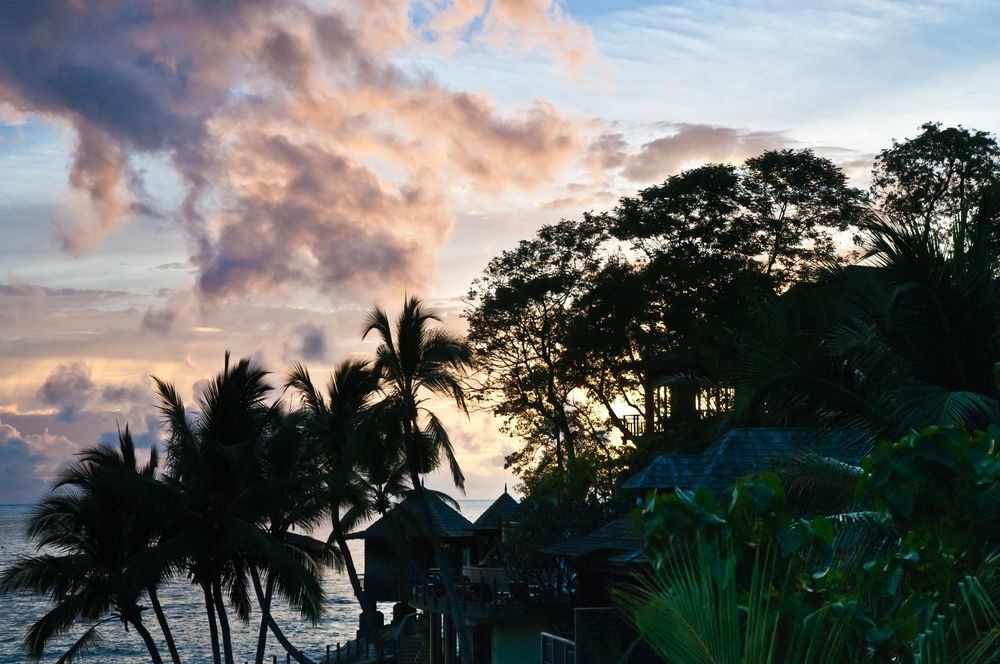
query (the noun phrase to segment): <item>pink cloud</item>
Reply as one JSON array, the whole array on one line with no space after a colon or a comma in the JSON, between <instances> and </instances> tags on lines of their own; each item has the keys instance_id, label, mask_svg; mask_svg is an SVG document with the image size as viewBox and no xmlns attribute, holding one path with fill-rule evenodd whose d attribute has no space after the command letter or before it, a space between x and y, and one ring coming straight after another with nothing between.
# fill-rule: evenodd
<instances>
[{"instance_id":1,"label":"pink cloud","mask_svg":"<svg viewBox=\"0 0 1000 664\"><path fill-rule=\"evenodd\" d=\"M137 154L166 155L187 189L176 219L188 234L200 293L209 298L306 286L326 292L342 290L373 293L405 283L419 288L434 270L434 255L447 239L453 222L448 199L456 182L486 192L533 188L558 176L578 154L577 124L541 101L515 112L503 112L486 96L447 89L426 72L405 71L394 63L395 51L420 39L421 31L410 25L409 2L344 3L321 12L310 3L263 0L221 4L190 1L140 3L135 0L111 0L82 7L26 4L5 7L0 29L0 95L17 110L60 119L75 127L77 145L69 182L88 201L86 212L69 206L59 220L59 234L66 249L82 251L146 208L141 179L131 166ZM511 45L543 44L558 58L589 43L589 33L572 22L557 2L493 1L484 17L484 38L502 34ZM152 328L168 327L171 312L150 312L145 323Z\"/></svg>"},{"instance_id":2,"label":"pink cloud","mask_svg":"<svg viewBox=\"0 0 1000 664\"><path fill-rule=\"evenodd\" d=\"M634 182L646 182L659 181L687 167L708 162L738 162L772 148L788 146L790 142L783 134L775 132L750 132L734 128L700 124L679 123L670 125L672 133L644 144L638 152L625 158L622 173L626 178Z\"/></svg>"}]
</instances>

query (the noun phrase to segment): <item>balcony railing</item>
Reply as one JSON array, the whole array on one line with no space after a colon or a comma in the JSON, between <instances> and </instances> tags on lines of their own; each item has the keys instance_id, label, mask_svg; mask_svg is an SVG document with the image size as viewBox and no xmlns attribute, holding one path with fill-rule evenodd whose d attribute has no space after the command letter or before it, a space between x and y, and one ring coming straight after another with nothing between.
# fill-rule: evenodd
<instances>
[{"instance_id":1,"label":"balcony railing","mask_svg":"<svg viewBox=\"0 0 1000 664\"><path fill-rule=\"evenodd\" d=\"M542 631L541 636L541 664L576 664L576 647L574 641L548 633Z\"/></svg>"},{"instance_id":2,"label":"balcony railing","mask_svg":"<svg viewBox=\"0 0 1000 664\"><path fill-rule=\"evenodd\" d=\"M466 577L456 581L456 589L465 614L470 618L503 617L525 617L533 615L543 615L552 609L553 605L569 603L572 597L565 592L539 585L519 582L504 582L495 578L490 581L475 582ZM439 577L431 574L425 582L411 584L410 601L415 607L423 610L437 612L448 612L449 608L444 587Z\"/></svg>"},{"instance_id":3,"label":"balcony railing","mask_svg":"<svg viewBox=\"0 0 1000 664\"><path fill-rule=\"evenodd\" d=\"M642 436L645 432L645 417L641 414L628 414L621 416L624 425L631 435L638 437Z\"/></svg>"}]
</instances>

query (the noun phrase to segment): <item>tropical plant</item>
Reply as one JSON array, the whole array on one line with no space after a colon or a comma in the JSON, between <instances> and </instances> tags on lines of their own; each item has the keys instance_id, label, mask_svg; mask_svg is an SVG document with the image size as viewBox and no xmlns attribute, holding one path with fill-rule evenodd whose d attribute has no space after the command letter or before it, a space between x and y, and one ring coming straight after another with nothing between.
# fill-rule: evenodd
<instances>
[{"instance_id":1,"label":"tropical plant","mask_svg":"<svg viewBox=\"0 0 1000 664\"><path fill-rule=\"evenodd\" d=\"M249 621L253 593L261 590L255 574L264 571L277 592L311 620L319 618L324 594L320 581L320 567L329 560L329 548L311 538L286 532L294 524L288 511L275 521L275 505L293 505L305 497L304 504L315 506L315 482L265 477L265 454L276 451L278 440L288 440L290 430L277 403L266 405L270 387L265 383L266 372L244 359L231 366L227 352L224 368L200 394L198 413L191 418L172 385L155 378L168 437L166 481L183 495L183 507L172 521L170 530L155 550L155 564L188 572L189 578L203 590L214 659L219 664L223 655L227 664L232 664L233 658L226 597L240 620ZM266 600L260 608L276 638L300 661L309 661L287 641L269 614ZM316 511L310 508L303 517L305 525L315 523Z\"/></svg>"},{"instance_id":2,"label":"tropical plant","mask_svg":"<svg viewBox=\"0 0 1000 664\"><path fill-rule=\"evenodd\" d=\"M140 466L128 426L119 435L117 448L99 446L83 451L56 482L53 493L38 505L28 522L28 536L35 541L40 553L20 558L0 574L0 592L28 592L51 599L56 605L30 628L24 640L28 655L35 660L41 659L51 638L69 631L78 621L94 622L58 660L69 663L101 641L100 625L117 620L127 631L131 627L141 637L153 662L162 663L156 643L143 622L143 595L152 604L174 662L179 661L169 626L154 592L159 580L155 576L135 574L129 564L156 541L158 521L157 508L164 508L164 503L142 504L129 497L138 482L154 483L159 459L154 447L147 464ZM160 490L160 500L170 497Z\"/></svg>"},{"instance_id":3,"label":"tropical plant","mask_svg":"<svg viewBox=\"0 0 1000 664\"><path fill-rule=\"evenodd\" d=\"M1000 214L1000 190L990 189L978 206L976 214L952 227L953 240L944 245L927 236L919 226L899 219L872 216L863 228L867 264L834 269L815 283L802 283L760 310L756 331L743 346L736 373L737 415L744 423L778 423L851 428L869 446L879 437L897 438L910 430L937 423L959 422L978 428L1000 417L1000 401L991 371L992 363L1000 359L998 270L1000 256L992 230Z\"/></svg>"},{"instance_id":4,"label":"tropical plant","mask_svg":"<svg viewBox=\"0 0 1000 664\"><path fill-rule=\"evenodd\" d=\"M996 573L1000 543L994 525L1000 509L1000 431L970 433L960 426L930 427L896 441L881 443L863 463L861 473L837 474L854 478L850 492L868 508L866 519L858 513L802 516L788 502L780 476L768 473L739 482L728 505L720 508L708 492L651 495L641 518L651 570L617 593L620 602L647 643L668 662L929 662L1000 662L1000 611L996 608L1000 590ZM820 465L813 459L797 465L812 472Z\"/></svg>"},{"instance_id":5,"label":"tropical plant","mask_svg":"<svg viewBox=\"0 0 1000 664\"><path fill-rule=\"evenodd\" d=\"M428 495L419 476L434 469L443 460L448 464L455 486L464 488L464 478L447 431L437 415L425 405L428 397L434 395L450 398L461 411L467 412L461 378L470 366L471 354L465 341L439 327L432 327L431 321L440 321L439 316L414 296L406 301L394 327L383 309L375 306L369 313L362 337L374 332L380 341L372 368L378 378L382 399L376 406L376 416L386 422L393 422L401 433L404 455L409 471L411 484L418 498L430 535L432 547L445 589L450 611L458 630L461 652L466 656L472 652L450 564L444 553L432 516Z\"/></svg>"},{"instance_id":6,"label":"tropical plant","mask_svg":"<svg viewBox=\"0 0 1000 664\"><path fill-rule=\"evenodd\" d=\"M375 442L371 447L381 447L377 424L369 421L370 402L377 388L377 380L367 362L345 361L332 374L324 395L313 383L307 369L301 364L292 365L285 387L294 388L300 395L301 412L305 415L303 431L315 447L324 478L324 500L332 528L330 541L335 542L347 571L354 594L362 610L361 624L375 642L377 659L381 662L384 655L376 618L377 609L374 601L364 589L345 537L353 526L369 517L376 508L370 484L361 477L359 460L364 442ZM392 482L391 467L386 469ZM369 456L376 456L376 452L369 452Z\"/></svg>"}]
</instances>

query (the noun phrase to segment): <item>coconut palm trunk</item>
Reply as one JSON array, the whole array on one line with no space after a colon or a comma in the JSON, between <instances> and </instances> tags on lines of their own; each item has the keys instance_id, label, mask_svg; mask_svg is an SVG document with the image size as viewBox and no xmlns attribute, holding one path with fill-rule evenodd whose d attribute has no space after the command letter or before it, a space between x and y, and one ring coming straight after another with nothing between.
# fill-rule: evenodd
<instances>
[{"instance_id":1,"label":"coconut palm trunk","mask_svg":"<svg viewBox=\"0 0 1000 664\"><path fill-rule=\"evenodd\" d=\"M219 620L220 633L223 649L226 664L234 664L232 648L231 633L224 599L221 586L221 581L217 576L212 583L212 593Z\"/></svg>"},{"instance_id":2,"label":"coconut palm trunk","mask_svg":"<svg viewBox=\"0 0 1000 664\"><path fill-rule=\"evenodd\" d=\"M210 584L202 581L201 585L203 592L205 601L206 613L208 619L213 660L214 664L221 664L220 646L216 613Z\"/></svg>"},{"instance_id":3,"label":"coconut palm trunk","mask_svg":"<svg viewBox=\"0 0 1000 664\"><path fill-rule=\"evenodd\" d=\"M147 588L147 594L152 606L165 641L167 645L173 664L180 664L180 658L169 625L158 598L155 586L149 585Z\"/></svg>"},{"instance_id":4,"label":"coconut palm trunk","mask_svg":"<svg viewBox=\"0 0 1000 664\"><path fill-rule=\"evenodd\" d=\"M362 609L362 618L367 626L367 631L375 646L376 654L376 661L380 664L384 661L384 649L379 628L375 623L375 617L377 613L377 606L363 587L346 540L342 525L338 519L334 519L333 526L334 536L343 557L345 567L348 573L349 579L356 598Z\"/></svg>"},{"instance_id":5,"label":"coconut palm trunk","mask_svg":"<svg viewBox=\"0 0 1000 664\"><path fill-rule=\"evenodd\" d=\"M439 537L434 525L428 494L420 481L419 464L412 441L413 435L413 422L404 423L404 433L408 450L407 459L412 482L427 525L432 549L444 588L450 611L455 623L462 659L467 662L471 662L472 651L471 644L464 619L461 602L459 600L450 562L446 557Z\"/></svg>"},{"instance_id":6,"label":"coconut palm trunk","mask_svg":"<svg viewBox=\"0 0 1000 664\"><path fill-rule=\"evenodd\" d=\"M279 643L291 657L301 664L317 664L299 650L289 641L275 621L269 610L270 598L265 595L265 591L261 583L260 576L256 569L251 568L251 579L258 602L262 610L262 624L269 628ZM258 655L262 662L263 652L259 650ZM272 585L269 580L269 593Z\"/></svg>"},{"instance_id":7,"label":"coconut palm trunk","mask_svg":"<svg viewBox=\"0 0 1000 664\"><path fill-rule=\"evenodd\" d=\"M129 620L129 622L141 637L150 655L153 664L163 664L162 660L157 647L155 641L149 632L140 620Z\"/></svg>"},{"instance_id":8,"label":"coconut palm trunk","mask_svg":"<svg viewBox=\"0 0 1000 664\"><path fill-rule=\"evenodd\" d=\"M258 639L255 658L255 664L263 664L265 655L268 627L268 622L267 618L270 614L270 609L272 601L274 588L274 580L269 578L267 584L266 589L262 596L257 597L261 612L261 619L258 634ZM258 576L255 569L252 573L254 577L255 588L260 585Z\"/></svg>"}]
</instances>

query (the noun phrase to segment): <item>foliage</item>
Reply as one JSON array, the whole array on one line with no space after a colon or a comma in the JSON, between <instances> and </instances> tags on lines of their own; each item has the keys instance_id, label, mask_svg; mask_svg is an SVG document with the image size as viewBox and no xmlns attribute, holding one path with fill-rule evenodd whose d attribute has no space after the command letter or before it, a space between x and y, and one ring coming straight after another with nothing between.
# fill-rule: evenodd
<instances>
[{"instance_id":1,"label":"foliage","mask_svg":"<svg viewBox=\"0 0 1000 664\"><path fill-rule=\"evenodd\" d=\"M577 390L588 367L568 351L576 301L584 294L588 276L600 266L598 251L602 238L594 226L565 221L541 228L533 239L520 242L517 247L494 258L470 289L466 317L469 324L468 339L479 382L472 393L476 400L502 419L505 432L527 441L529 448L507 460L519 473L553 461L562 474L569 479L579 449L604 442L590 433L601 427L594 411L581 404Z\"/></svg>"},{"instance_id":2,"label":"foliage","mask_svg":"<svg viewBox=\"0 0 1000 664\"><path fill-rule=\"evenodd\" d=\"M868 264L832 269L815 282L800 284L762 308L746 338L736 375L738 417L749 424L762 422L849 427L869 444L878 437L898 437L911 429L955 420L973 427L982 427L1000 416L1000 404L990 367L1000 358L997 275L999 254L992 234L1000 212L1000 190L987 190L975 215L954 225L953 234L964 239L950 248L941 245L913 225L899 220L874 216L865 224L863 234Z\"/></svg>"},{"instance_id":3,"label":"foliage","mask_svg":"<svg viewBox=\"0 0 1000 664\"><path fill-rule=\"evenodd\" d=\"M976 213L976 208L986 190L997 184L1000 168L1000 146L989 132L966 129L960 126L943 128L940 123L925 123L917 137L901 142L893 141L892 147L881 151L876 157L872 180L872 194L886 213L915 224L923 234L941 239L948 236L948 228L955 223L961 224Z\"/></svg>"},{"instance_id":4,"label":"foliage","mask_svg":"<svg viewBox=\"0 0 1000 664\"><path fill-rule=\"evenodd\" d=\"M130 560L155 542L157 518L162 515L163 502L144 505L130 498L130 491L154 478L158 465L158 456L154 450L147 465L139 465L130 431L119 432L118 448L96 447L81 452L76 462L68 467L55 485L63 490L46 498L37 506L28 523L28 536L35 541L40 552L17 560L0 574L0 593L24 591L52 599L54 607L30 628L25 639L28 656L40 660L50 639L69 630L80 620L94 623L74 643L59 661L70 662L100 642L99 626L110 621L118 622L127 629L132 626L143 639L154 662L161 662L158 651L143 623L143 599L149 578L133 572ZM169 493L160 492L161 498L170 501Z\"/></svg>"},{"instance_id":5,"label":"foliage","mask_svg":"<svg viewBox=\"0 0 1000 664\"><path fill-rule=\"evenodd\" d=\"M884 537L885 529L869 530L868 520L841 514L803 516L788 502L782 478L770 472L740 481L726 506L719 506L707 491L651 495L638 519L646 538L645 554L652 566L651 575L620 591L619 600L645 639L668 661L773 662L857 661L864 662L995 661L1000 635L999 588L995 576L998 548L996 524L1000 453L996 431L970 433L958 425L926 428L895 442L881 443L864 461L856 490L872 502L872 519L882 517L896 536L888 547L870 549L858 544L867 536Z\"/></svg>"}]
</instances>

